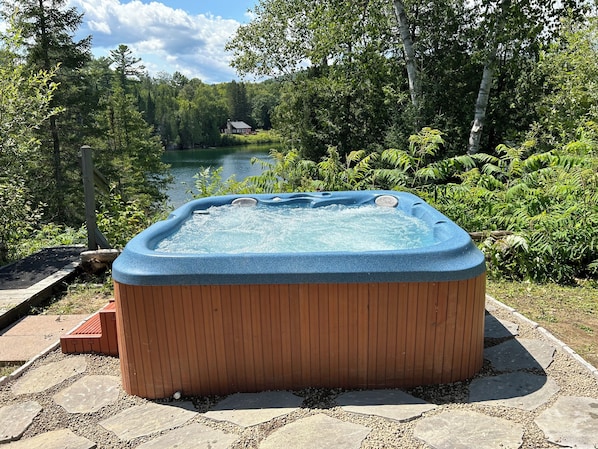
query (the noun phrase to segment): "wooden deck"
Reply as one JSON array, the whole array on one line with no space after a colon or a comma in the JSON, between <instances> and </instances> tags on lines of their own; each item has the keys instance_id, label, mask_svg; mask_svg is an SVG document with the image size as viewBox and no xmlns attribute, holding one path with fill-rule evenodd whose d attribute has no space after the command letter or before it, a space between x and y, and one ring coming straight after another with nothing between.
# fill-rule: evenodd
<instances>
[{"instance_id":1,"label":"wooden deck","mask_svg":"<svg viewBox=\"0 0 598 449\"><path fill-rule=\"evenodd\" d=\"M115 283L116 314L123 385L128 393L148 398L168 397L178 391L185 395L205 395L310 387L388 388L453 382L471 377L481 368L483 361L485 274L473 279L460 281L417 283L235 285L209 286L132 286Z\"/></svg>"},{"instance_id":2,"label":"wooden deck","mask_svg":"<svg viewBox=\"0 0 598 449\"><path fill-rule=\"evenodd\" d=\"M21 286L17 285L8 288L4 285L5 277L0 275L0 295L0 329L7 327L28 314L31 308L40 304L52 295L54 292L63 288L65 283L75 278L80 265L78 254L76 260L66 263L62 266L58 267L47 276L30 285L25 284ZM17 271L13 273L11 270L15 264L8 266L4 266L2 274L22 278L27 278L34 277L33 273ZM75 246L75 250L81 250L83 249Z\"/></svg>"}]
</instances>

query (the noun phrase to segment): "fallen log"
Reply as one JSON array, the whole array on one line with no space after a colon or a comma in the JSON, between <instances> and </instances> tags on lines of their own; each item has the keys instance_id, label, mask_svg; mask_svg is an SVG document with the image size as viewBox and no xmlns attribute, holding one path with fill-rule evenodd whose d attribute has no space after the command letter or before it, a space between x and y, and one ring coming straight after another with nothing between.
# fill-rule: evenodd
<instances>
[{"instance_id":1,"label":"fallen log","mask_svg":"<svg viewBox=\"0 0 598 449\"><path fill-rule=\"evenodd\" d=\"M82 268L87 272L94 273L99 273L103 271L112 264L112 263L122 251L118 249L99 249L97 250L92 250L81 252L81 262Z\"/></svg>"},{"instance_id":2,"label":"fallen log","mask_svg":"<svg viewBox=\"0 0 598 449\"><path fill-rule=\"evenodd\" d=\"M475 241L481 241L489 237L497 239L510 235L513 235L513 232L509 231L499 230L494 231L481 231L469 232L470 237Z\"/></svg>"}]
</instances>

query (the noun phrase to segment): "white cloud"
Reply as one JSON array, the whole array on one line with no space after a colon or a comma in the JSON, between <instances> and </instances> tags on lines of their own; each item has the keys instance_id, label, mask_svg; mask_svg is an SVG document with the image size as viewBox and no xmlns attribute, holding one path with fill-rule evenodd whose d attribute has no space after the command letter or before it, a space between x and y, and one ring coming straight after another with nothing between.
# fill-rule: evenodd
<instances>
[{"instance_id":1,"label":"white cloud","mask_svg":"<svg viewBox=\"0 0 598 449\"><path fill-rule=\"evenodd\" d=\"M127 45L142 61L151 76L161 72L172 73L178 71L189 77L196 77L207 83L226 81L236 78L236 72L229 67L230 55L224 52L224 45L240 24L235 20L201 14L192 15L180 9L175 9L158 2L145 3L135 0L124 4L117 0L70 0L69 4L78 8L84 15L84 22L77 36L93 35L93 51L96 56L108 56L110 51L122 44Z\"/></svg>"},{"instance_id":2,"label":"white cloud","mask_svg":"<svg viewBox=\"0 0 598 449\"><path fill-rule=\"evenodd\" d=\"M111 31L108 24L106 22L90 21L88 25L91 31L96 32L98 32L106 34L111 34Z\"/></svg>"}]
</instances>

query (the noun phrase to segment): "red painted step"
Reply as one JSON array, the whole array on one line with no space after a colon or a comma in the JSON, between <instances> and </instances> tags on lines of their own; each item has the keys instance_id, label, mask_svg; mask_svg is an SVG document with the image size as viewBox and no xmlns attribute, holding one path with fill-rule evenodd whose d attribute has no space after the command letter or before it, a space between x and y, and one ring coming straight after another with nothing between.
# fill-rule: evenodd
<instances>
[{"instance_id":1,"label":"red painted step","mask_svg":"<svg viewBox=\"0 0 598 449\"><path fill-rule=\"evenodd\" d=\"M118 356L118 350L116 326L116 309L114 301L112 301L84 322L78 327L64 336L62 336L60 340L62 352L67 354L76 353L96 353L114 356Z\"/></svg>"}]
</instances>

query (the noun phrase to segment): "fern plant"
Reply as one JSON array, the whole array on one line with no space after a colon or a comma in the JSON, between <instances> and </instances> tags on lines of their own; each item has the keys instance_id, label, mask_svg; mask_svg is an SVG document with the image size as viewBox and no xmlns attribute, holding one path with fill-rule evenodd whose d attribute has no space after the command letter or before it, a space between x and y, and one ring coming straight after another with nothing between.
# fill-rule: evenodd
<instances>
[{"instance_id":1,"label":"fern plant","mask_svg":"<svg viewBox=\"0 0 598 449\"><path fill-rule=\"evenodd\" d=\"M598 162L589 149L594 147L572 143L560 149L542 153L533 153L533 141L528 141L516 149L503 145L498 148L495 156L486 155L479 158L483 165L460 174L461 183L446 186L441 197L434 197L437 207L467 229L484 230L501 229L511 231L513 235L497 239L487 239L481 247L487 256L491 273L495 275L565 283L573 282L575 278L588 276L595 272L595 261L598 257L598 184L597 180Z\"/></svg>"}]
</instances>

